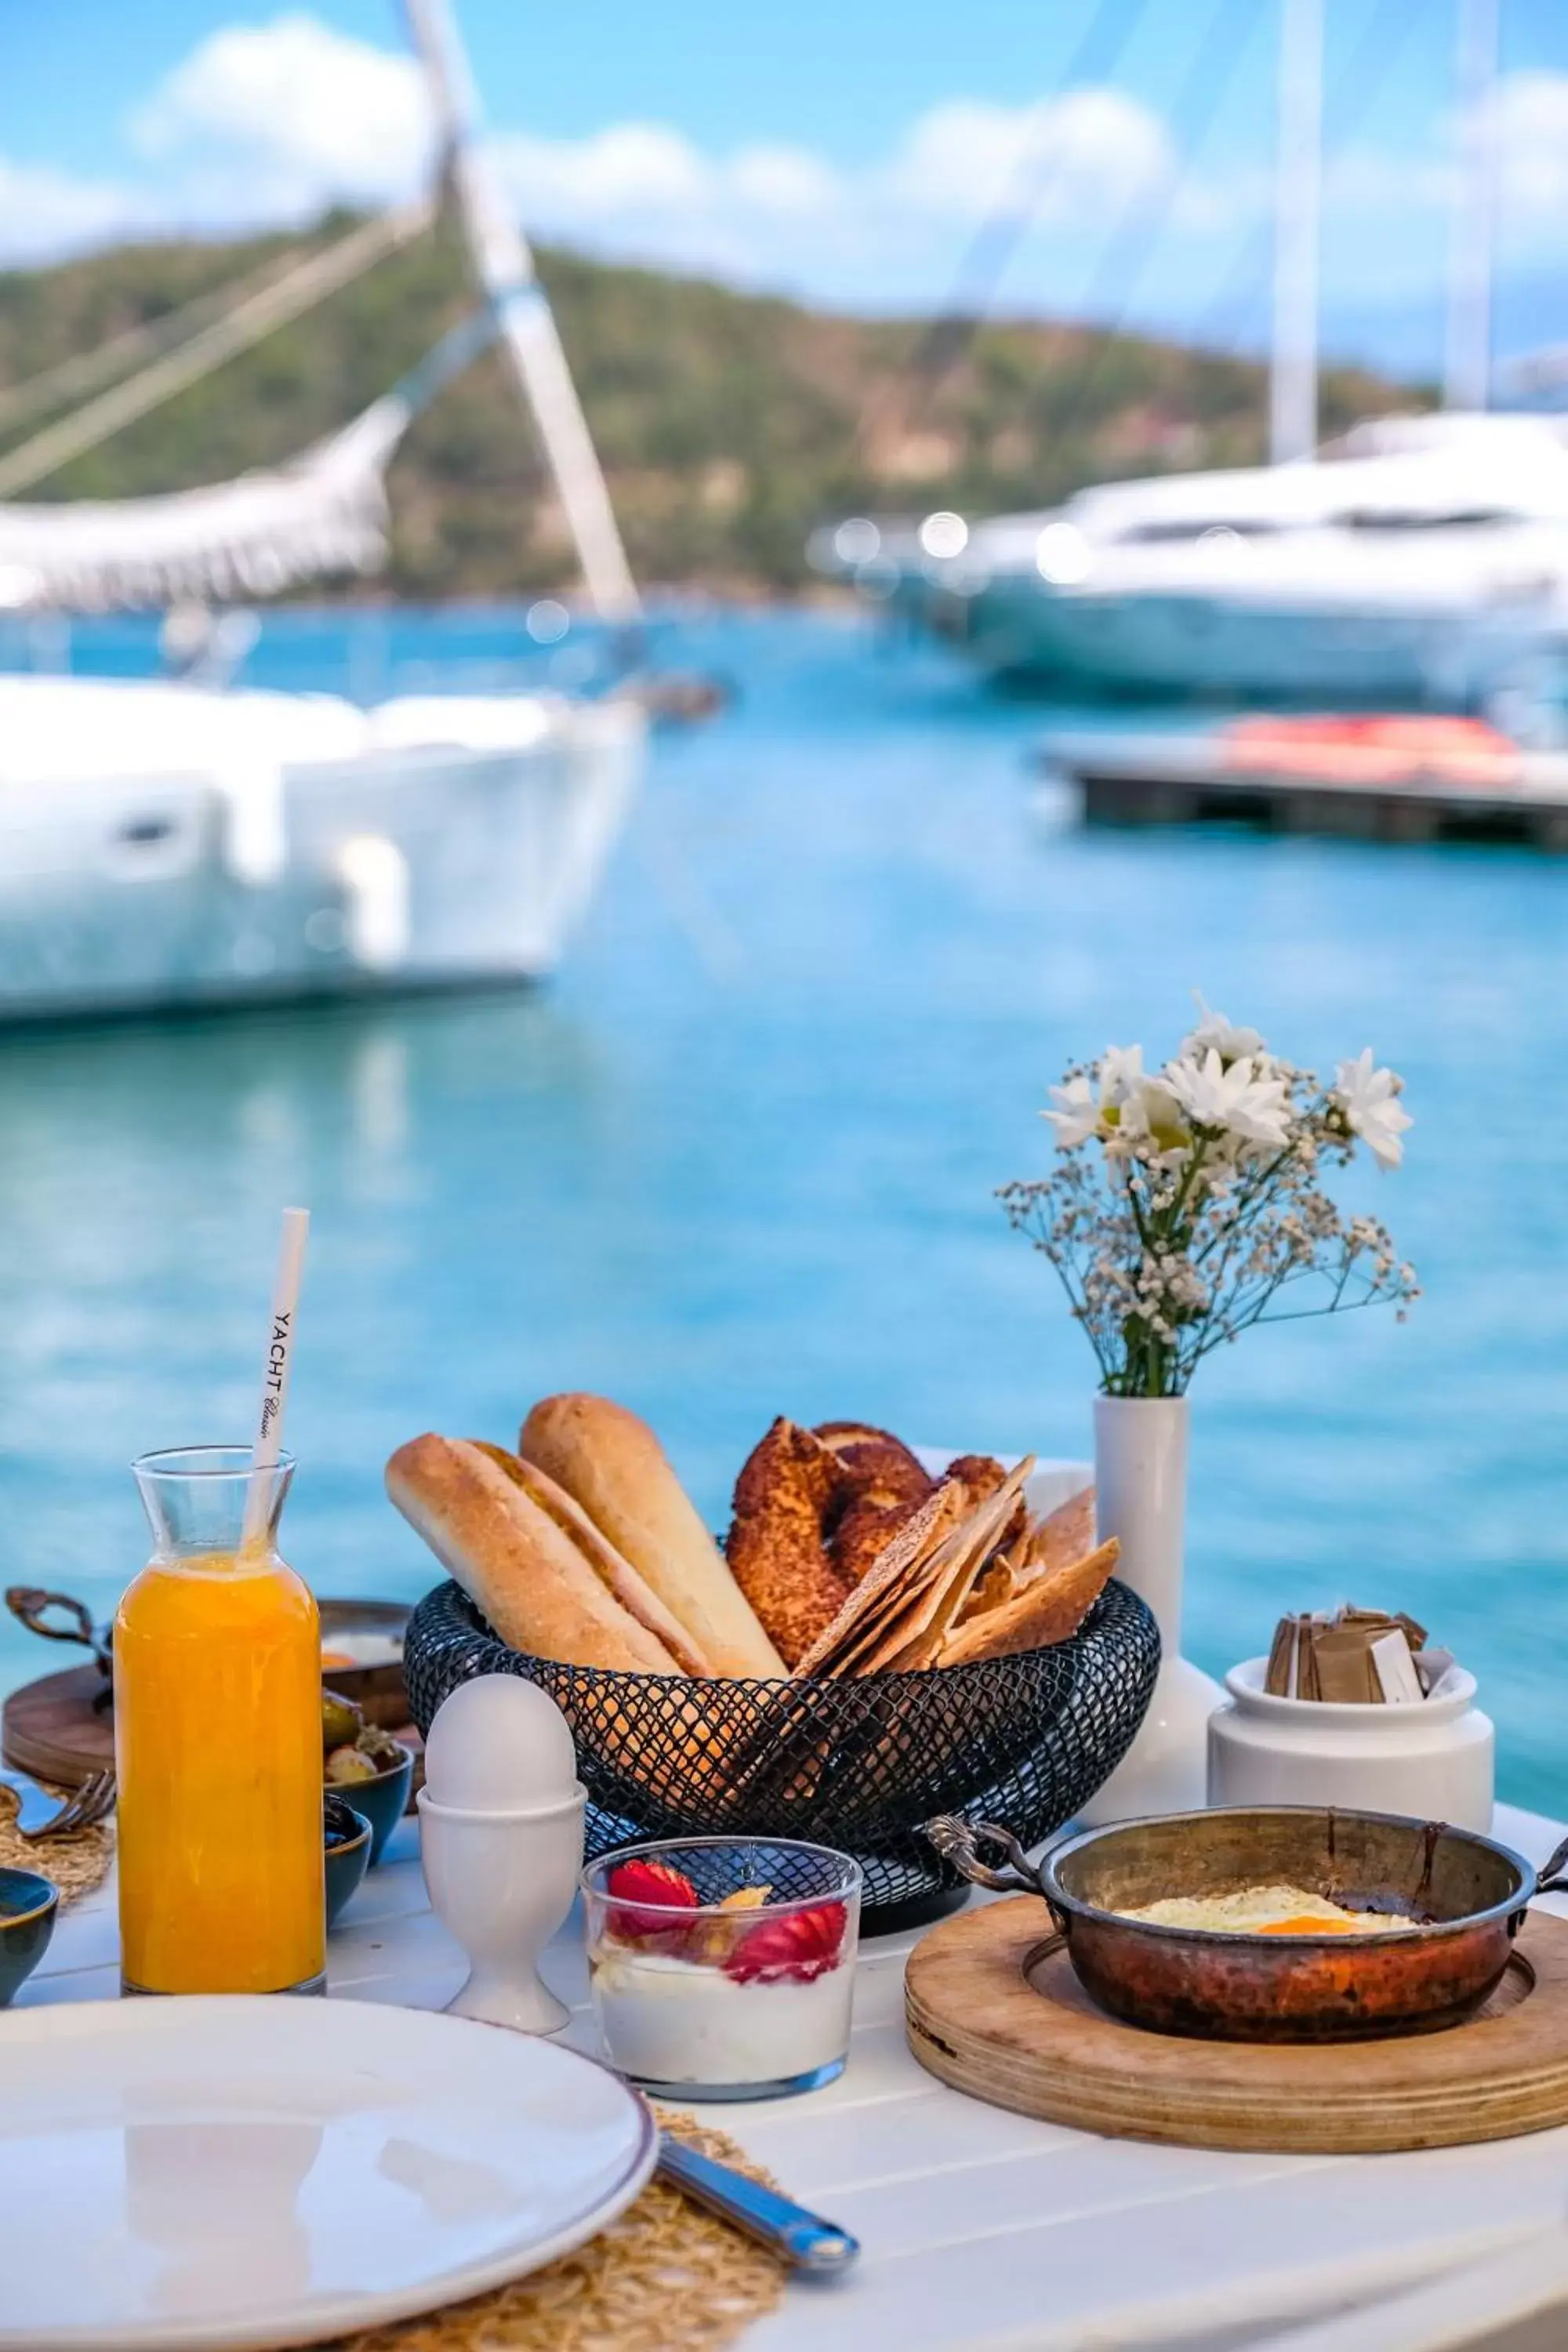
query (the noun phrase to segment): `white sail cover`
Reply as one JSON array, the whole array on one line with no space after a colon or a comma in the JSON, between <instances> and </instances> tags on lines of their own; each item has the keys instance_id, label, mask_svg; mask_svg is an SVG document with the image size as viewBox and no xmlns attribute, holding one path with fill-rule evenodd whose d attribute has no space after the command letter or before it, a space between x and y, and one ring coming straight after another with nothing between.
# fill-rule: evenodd
<instances>
[{"instance_id":1,"label":"white sail cover","mask_svg":"<svg viewBox=\"0 0 1568 2352\"><path fill-rule=\"evenodd\" d=\"M255 472L227 483L164 496L110 501L0 504L0 609L21 610L162 606L184 599L214 603L272 595L314 575L374 570L385 559L387 518L384 469L413 411L402 388L384 396L343 430L280 468Z\"/></svg>"}]
</instances>

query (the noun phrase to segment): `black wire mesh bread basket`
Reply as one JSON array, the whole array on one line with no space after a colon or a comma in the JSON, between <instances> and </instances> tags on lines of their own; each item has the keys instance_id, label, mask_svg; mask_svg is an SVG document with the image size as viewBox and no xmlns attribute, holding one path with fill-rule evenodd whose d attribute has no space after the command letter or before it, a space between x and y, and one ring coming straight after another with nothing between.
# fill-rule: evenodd
<instances>
[{"instance_id":1,"label":"black wire mesh bread basket","mask_svg":"<svg viewBox=\"0 0 1568 2352\"><path fill-rule=\"evenodd\" d=\"M588 1858L637 1840L734 1834L811 1841L853 1853L866 1873L865 1903L871 1927L945 1906L963 1880L921 1835L921 1824L938 1813L964 1813L1005 1822L1028 1846L1074 1816L1125 1755L1150 1704L1159 1663L1159 1633L1151 1612L1130 1590L1112 1580L1074 1636L1051 1647L945 1669L851 1678L764 1680L657 1675L566 1665L517 1652L503 1643L454 1581L438 1586L417 1605L405 1631L405 1670L413 1716L423 1733L450 1691L475 1675L510 1672L539 1683L562 1708L574 1734L580 1774L589 1794Z\"/></svg>"}]
</instances>

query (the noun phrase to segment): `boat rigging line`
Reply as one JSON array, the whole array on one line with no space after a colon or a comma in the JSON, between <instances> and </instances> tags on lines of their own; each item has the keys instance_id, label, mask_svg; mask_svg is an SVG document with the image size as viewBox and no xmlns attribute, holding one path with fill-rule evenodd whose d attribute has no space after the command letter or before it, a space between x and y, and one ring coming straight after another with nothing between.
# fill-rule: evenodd
<instances>
[{"instance_id":1,"label":"boat rigging line","mask_svg":"<svg viewBox=\"0 0 1568 2352\"><path fill-rule=\"evenodd\" d=\"M0 499L9 499L45 478L344 287L426 230L435 214L427 196L358 225L348 236L270 278L235 308L127 379L0 456Z\"/></svg>"},{"instance_id":2,"label":"boat rigging line","mask_svg":"<svg viewBox=\"0 0 1568 2352\"><path fill-rule=\"evenodd\" d=\"M907 363L906 374L916 389L905 410L906 425L917 425L940 384L962 355L986 316L995 289L1016 249L1060 180L1068 161L1068 143L1061 138L1058 107L1075 88L1094 87L1109 79L1147 8L1148 0L1100 0L1053 90L1037 105L1033 127L1002 194L973 235L962 257L942 310L924 331ZM898 394L894 392L866 420L865 433L871 437L886 423Z\"/></svg>"},{"instance_id":3,"label":"boat rigging line","mask_svg":"<svg viewBox=\"0 0 1568 2352\"><path fill-rule=\"evenodd\" d=\"M1490 392L1492 274L1498 195L1498 129L1495 88L1499 57L1499 0L1461 0L1458 64L1458 137L1451 233L1451 263L1444 356L1444 405L1450 410L1485 410Z\"/></svg>"},{"instance_id":4,"label":"boat rigging line","mask_svg":"<svg viewBox=\"0 0 1568 2352\"><path fill-rule=\"evenodd\" d=\"M1421 16L1405 0L1380 0L1363 20L1361 37L1330 89L1324 110L1325 120L1333 126L1333 150L1342 151L1360 131ZM1195 347L1240 353L1247 322L1264 298L1271 279L1276 228L1271 214L1257 221L1220 289L1200 314L1192 339ZM1325 157L1327 169L1332 167L1332 149Z\"/></svg>"},{"instance_id":5,"label":"boat rigging line","mask_svg":"<svg viewBox=\"0 0 1568 2352\"><path fill-rule=\"evenodd\" d=\"M295 245L285 255L197 295L176 309L132 325L87 352L76 353L16 383L0 387L0 431L9 430L33 416L81 398L125 374L133 365L158 356L252 297L283 282L302 257Z\"/></svg>"},{"instance_id":6,"label":"boat rigging line","mask_svg":"<svg viewBox=\"0 0 1568 2352\"><path fill-rule=\"evenodd\" d=\"M1068 383L1064 405L1052 423L1058 443L1065 442L1080 425L1110 352L1125 329L1131 302L1163 226L1166 205L1196 152L1201 148L1233 79L1257 12L1253 0L1218 0L1185 75L1171 119L1182 131L1181 162L1151 187L1136 192L1104 247L1081 306L1091 339L1084 364ZM1107 309L1112 313L1096 328L1096 313Z\"/></svg>"},{"instance_id":7,"label":"boat rigging line","mask_svg":"<svg viewBox=\"0 0 1568 2352\"><path fill-rule=\"evenodd\" d=\"M475 272L498 319L502 348L532 414L562 508L574 540L590 601L599 617L611 624L637 625L642 609L605 482L546 295L538 278L531 252L488 157L473 138L479 121L477 97L447 0L404 0L410 31L424 66L447 152L448 172Z\"/></svg>"},{"instance_id":8,"label":"boat rigging line","mask_svg":"<svg viewBox=\"0 0 1568 2352\"><path fill-rule=\"evenodd\" d=\"M1283 0L1277 64L1278 151L1276 167L1273 356L1269 383L1269 460L1275 466L1312 458L1318 439L1318 325L1320 303L1323 0Z\"/></svg>"}]
</instances>

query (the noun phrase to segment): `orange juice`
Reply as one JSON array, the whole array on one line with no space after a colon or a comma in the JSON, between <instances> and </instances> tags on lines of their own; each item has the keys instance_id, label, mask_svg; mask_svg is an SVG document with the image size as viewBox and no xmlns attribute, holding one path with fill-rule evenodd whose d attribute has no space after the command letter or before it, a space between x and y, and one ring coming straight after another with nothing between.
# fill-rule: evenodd
<instances>
[{"instance_id":1,"label":"orange juice","mask_svg":"<svg viewBox=\"0 0 1568 2352\"><path fill-rule=\"evenodd\" d=\"M188 1548L209 1537L239 1531L247 1479L229 1449L188 1449L178 1454L145 1457L136 1466L159 1549L122 1599L113 1633L122 1975L129 1989L162 1992L262 1992L317 1989L324 1968L321 1690L319 1616L310 1591L264 1539L247 1548ZM291 1465L278 1471L274 1523Z\"/></svg>"}]
</instances>

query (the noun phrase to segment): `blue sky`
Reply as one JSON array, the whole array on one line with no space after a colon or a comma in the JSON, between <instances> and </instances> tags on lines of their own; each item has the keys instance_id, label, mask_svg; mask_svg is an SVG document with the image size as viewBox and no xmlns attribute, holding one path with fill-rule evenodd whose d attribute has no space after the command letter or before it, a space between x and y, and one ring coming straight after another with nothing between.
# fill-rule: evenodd
<instances>
[{"instance_id":1,"label":"blue sky","mask_svg":"<svg viewBox=\"0 0 1568 2352\"><path fill-rule=\"evenodd\" d=\"M527 221L545 236L858 308L920 309L939 304L973 231L1027 140L1053 142L1063 158L1037 226L1014 254L1000 292L1005 306L1028 310L1097 305L1159 324L1217 319L1229 335L1260 326L1259 225L1268 218L1275 60L1273 0L1146 0L1123 51L1092 86L1061 93L1061 77L1091 15L1091 1L805 0L741 8L707 0L542 8L522 0L460 0L462 19L509 183ZM423 151L419 97L395 5L358 0L237 11L217 0L75 0L49 11L6 0L0 106L0 253L25 261L123 236L300 219L331 197L379 202L413 184ZM1340 335L1435 334L1446 231L1456 0L1328 0L1329 171L1323 238L1325 307ZM1518 289L1568 282L1568 10L1557 0L1503 0L1501 272ZM1134 273L1107 268L1107 235L1141 211L1162 223ZM1194 85L1194 59L1217 8L1224 68Z\"/></svg>"}]
</instances>

